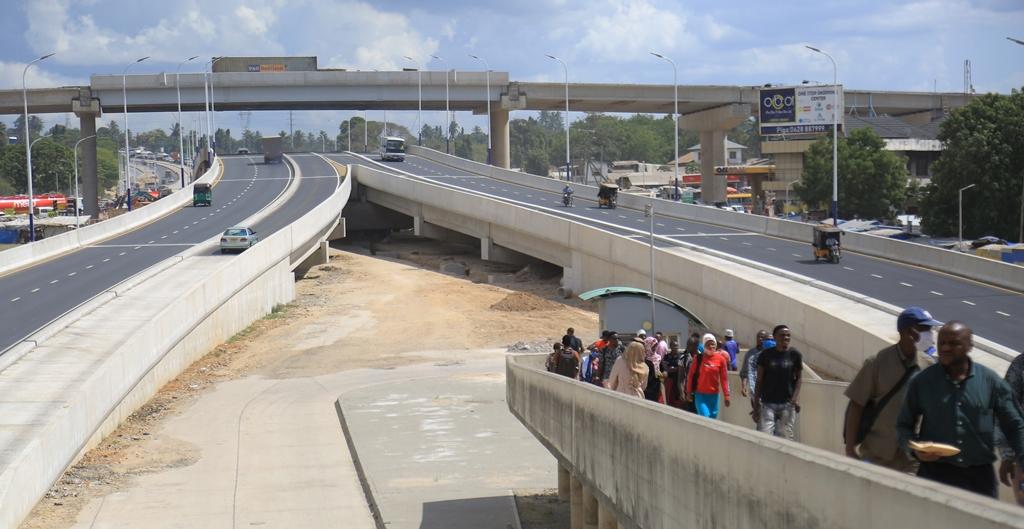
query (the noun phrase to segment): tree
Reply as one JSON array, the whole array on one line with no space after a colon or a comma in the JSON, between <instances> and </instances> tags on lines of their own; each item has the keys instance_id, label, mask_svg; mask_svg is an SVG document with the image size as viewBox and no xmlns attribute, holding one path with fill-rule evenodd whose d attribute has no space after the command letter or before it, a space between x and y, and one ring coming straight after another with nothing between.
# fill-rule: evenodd
<instances>
[{"instance_id":1,"label":"tree","mask_svg":"<svg viewBox=\"0 0 1024 529\"><path fill-rule=\"evenodd\" d=\"M41 136L42 134L44 123L38 116L30 115L29 118L29 130L30 138L33 140ZM24 144L24 117L20 115L15 119L11 135L19 138L18 142Z\"/></svg>"},{"instance_id":2,"label":"tree","mask_svg":"<svg viewBox=\"0 0 1024 529\"><path fill-rule=\"evenodd\" d=\"M891 218L894 212L902 210L907 183L907 174L904 159L890 151L886 151L884 141L870 129L856 129L846 137L840 137L838 149L838 169L840 217L850 218L854 217L876 219ZM832 136L828 135L815 142L804 155L804 166L802 178L793 188L800 198L813 207L827 209L832 197Z\"/></svg>"},{"instance_id":3,"label":"tree","mask_svg":"<svg viewBox=\"0 0 1024 529\"><path fill-rule=\"evenodd\" d=\"M941 125L938 138L945 148L933 166L933 177L922 202L923 228L927 233L938 236L956 235L958 228L958 190L973 183L977 186L963 193L963 227L965 236L993 235L1016 241L1021 220L1022 181L1024 177L1024 100L1024 90L1013 90L1010 95L989 94L974 97L967 106L954 110Z\"/></svg>"},{"instance_id":4,"label":"tree","mask_svg":"<svg viewBox=\"0 0 1024 529\"><path fill-rule=\"evenodd\" d=\"M32 149L33 159L33 193L61 192L67 192L68 178L73 172L73 154L69 148L47 139L38 142ZM0 174L7 183L18 193L27 193L27 176L25 149L21 148L12 149L8 148L3 150L3 155L0 159Z\"/></svg>"}]
</instances>

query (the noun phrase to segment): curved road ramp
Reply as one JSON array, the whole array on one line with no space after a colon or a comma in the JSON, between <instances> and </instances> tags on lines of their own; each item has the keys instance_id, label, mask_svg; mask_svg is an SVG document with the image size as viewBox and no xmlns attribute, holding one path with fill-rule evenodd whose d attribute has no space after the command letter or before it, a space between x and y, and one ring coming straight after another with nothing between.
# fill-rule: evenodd
<instances>
[{"instance_id":1,"label":"curved road ramp","mask_svg":"<svg viewBox=\"0 0 1024 529\"><path fill-rule=\"evenodd\" d=\"M174 257L172 264L148 271L119 286L117 292L101 305L90 305L54 324L63 325L0 372L0 418L0 529L15 528L63 471L191 363L277 306L295 298L294 274L302 271L303 262L340 226L340 214L351 193L351 179L340 170L341 184L318 205L242 254L230 257L215 254L218 235L196 249ZM155 213L158 206L148 206L144 209Z\"/></svg>"},{"instance_id":2,"label":"curved road ramp","mask_svg":"<svg viewBox=\"0 0 1024 529\"><path fill-rule=\"evenodd\" d=\"M1020 508L810 447L615 393L543 371L543 355L507 357L507 399L510 410L553 455L569 474L572 517L582 526L675 529L680 527L868 529L873 528L986 529L1024 527Z\"/></svg>"}]
</instances>

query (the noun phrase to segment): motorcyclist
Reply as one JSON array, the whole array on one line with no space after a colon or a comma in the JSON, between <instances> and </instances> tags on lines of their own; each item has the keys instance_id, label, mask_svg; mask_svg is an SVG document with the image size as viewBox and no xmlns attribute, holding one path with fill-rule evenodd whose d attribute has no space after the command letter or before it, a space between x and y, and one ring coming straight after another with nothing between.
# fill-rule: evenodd
<instances>
[{"instance_id":1,"label":"motorcyclist","mask_svg":"<svg viewBox=\"0 0 1024 529\"><path fill-rule=\"evenodd\" d=\"M566 184L562 191L563 197L563 204L567 205L567 206L571 204L574 191L570 185Z\"/></svg>"}]
</instances>

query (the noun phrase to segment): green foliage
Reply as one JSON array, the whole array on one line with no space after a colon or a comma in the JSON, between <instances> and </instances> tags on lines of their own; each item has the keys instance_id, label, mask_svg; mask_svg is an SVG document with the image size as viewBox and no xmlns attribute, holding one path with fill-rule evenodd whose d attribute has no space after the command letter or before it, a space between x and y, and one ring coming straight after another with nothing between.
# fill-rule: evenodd
<instances>
[{"instance_id":1,"label":"green foliage","mask_svg":"<svg viewBox=\"0 0 1024 529\"><path fill-rule=\"evenodd\" d=\"M838 149L839 218L850 218L887 219L902 208L906 192L907 172L902 157L884 149L885 142L869 128L854 130L848 137L840 137ZM804 155L804 166L801 181L793 186L794 191L811 206L827 209L832 197L832 136L828 135L815 142Z\"/></svg>"},{"instance_id":2,"label":"green foliage","mask_svg":"<svg viewBox=\"0 0 1024 529\"><path fill-rule=\"evenodd\" d=\"M56 142L45 139L35 144L33 148L33 192L37 194L52 192L68 192L68 176L73 173L73 154L70 149ZM26 154L24 148L5 148L0 159L0 179L7 183L3 188L12 189L17 193L27 193L27 183Z\"/></svg>"},{"instance_id":3,"label":"green foliage","mask_svg":"<svg viewBox=\"0 0 1024 529\"><path fill-rule=\"evenodd\" d=\"M956 235L958 228L958 190L973 183L977 186L963 192L963 225L965 237L993 235L1010 240L1017 240L1021 217L1022 186L1024 177L1024 91L1014 90L1010 95L988 94L976 97L965 107L953 111L940 127L939 138L946 148L933 166L933 178L922 203L923 227L926 232L937 236Z\"/></svg>"}]
</instances>

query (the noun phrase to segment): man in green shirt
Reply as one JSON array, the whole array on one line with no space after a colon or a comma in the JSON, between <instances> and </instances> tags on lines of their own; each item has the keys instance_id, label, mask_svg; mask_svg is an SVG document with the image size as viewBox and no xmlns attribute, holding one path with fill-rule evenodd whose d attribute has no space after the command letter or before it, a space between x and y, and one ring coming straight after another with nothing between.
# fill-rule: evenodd
<instances>
[{"instance_id":1,"label":"man in green shirt","mask_svg":"<svg viewBox=\"0 0 1024 529\"><path fill-rule=\"evenodd\" d=\"M972 361L968 355L973 346L971 329L961 322L952 321L942 326L938 334L938 363L925 369L909 382L906 395L897 423L898 445L921 461L917 476L992 497L997 497L997 483L993 464L996 459L994 452L995 430L997 423L1018 458L1018 469L1024 462L1024 417L1014 402L1010 387L993 371ZM960 453L946 458L928 452L910 449L909 444L912 439L947 444L960 449ZM920 432L915 437L914 428L921 419Z\"/></svg>"}]
</instances>

